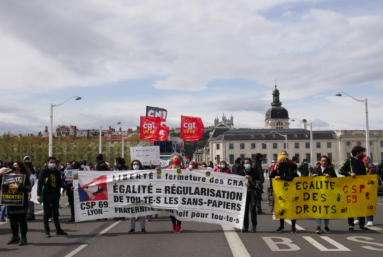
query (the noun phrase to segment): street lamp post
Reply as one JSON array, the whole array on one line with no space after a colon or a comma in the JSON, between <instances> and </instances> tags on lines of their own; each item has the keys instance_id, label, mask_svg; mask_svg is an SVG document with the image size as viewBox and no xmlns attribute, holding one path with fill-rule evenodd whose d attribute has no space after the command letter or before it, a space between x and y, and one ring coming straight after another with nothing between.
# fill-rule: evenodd
<instances>
[{"instance_id":1,"label":"street lamp post","mask_svg":"<svg viewBox=\"0 0 383 257\"><path fill-rule=\"evenodd\" d=\"M367 98L363 100L362 99L358 99L352 96L347 93L343 92L340 92L335 95L337 96L342 96L342 93L347 95L353 99L359 102L364 102L365 104L366 123L366 147L367 157L368 155L371 159L370 152L370 141L369 128L368 111L368 105Z\"/></svg>"},{"instance_id":2,"label":"street lamp post","mask_svg":"<svg viewBox=\"0 0 383 257\"><path fill-rule=\"evenodd\" d=\"M124 139L128 139L130 137L122 137L122 158L124 158Z\"/></svg>"},{"instance_id":3,"label":"street lamp post","mask_svg":"<svg viewBox=\"0 0 383 257\"><path fill-rule=\"evenodd\" d=\"M285 138L286 150L288 150L288 147L287 134L285 135L283 135L279 133L276 131L272 131L269 133L275 133L279 134L279 135L284 137Z\"/></svg>"},{"instance_id":4,"label":"street lamp post","mask_svg":"<svg viewBox=\"0 0 383 257\"><path fill-rule=\"evenodd\" d=\"M99 137L99 154L103 153L102 152L102 130L103 126L100 126ZM108 126L108 127L115 123L119 124L118 125L122 123L120 122L114 122L112 123L106 126Z\"/></svg>"},{"instance_id":5,"label":"street lamp post","mask_svg":"<svg viewBox=\"0 0 383 257\"><path fill-rule=\"evenodd\" d=\"M313 138L312 123L306 123L310 125L310 162L312 167L314 167L314 163L312 162L314 162L313 149ZM295 118L295 119L290 120L293 121L297 120L302 122L302 120L298 119Z\"/></svg>"},{"instance_id":6,"label":"street lamp post","mask_svg":"<svg viewBox=\"0 0 383 257\"><path fill-rule=\"evenodd\" d=\"M52 156L53 154L53 137L52 139L53 133L53 107L57 107L63 104L72 98L77 98L74 100L79 100L82 98L78 96L72 96L63 102L59 104L51 104L50 109L50 125L49 138L49 142L48 146L49 150L49 156Z\"/></svg>"}]
</instances>

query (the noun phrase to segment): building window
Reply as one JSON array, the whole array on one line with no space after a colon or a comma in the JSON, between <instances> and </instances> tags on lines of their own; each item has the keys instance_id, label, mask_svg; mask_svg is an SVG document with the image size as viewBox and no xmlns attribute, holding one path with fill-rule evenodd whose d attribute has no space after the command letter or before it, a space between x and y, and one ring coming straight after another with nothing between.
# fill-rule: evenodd
<instances>
[{"instance_id":1,"label":"building window","mask_svg":"<svg viewBox=\"0 0 383 257\"><path fill-rule=\"evenodd\" d=\"M240 143L240 149L245 149L245 144L244 143Z\"/></svg>"},{"instance_id":2,"label":"building window","mask_svg":"<svg viewBox=\"0 0 383 257\"><path fill-rule=\"evenodd\" d=\"M229 155L229 162L230 164L234 164L234 155Z\"/></svg>"},{"instance_id":3,"label":"building window","mask_svg":"<svg viewBox=\"0 0 383 257\"><path fill-rule=\"evenodd\" d=\"M311 163L311 156L308 152L306 155L306 161L310 163Z\"/></svg>"},{"instance_id":4,"label":"building window","mask_svg":"<svg viewBox=\"0 0 383 257\"><path fill-rule=\"evenodd\" d=\"M299 142L295 142L294 145L295 149L299 149Z\"/></svg>"},{"instance_id":5,"label":"building window","mask_svg":"<svg viewBox=\"0 0 383 257\"><path fill-rule=\"evenodd\" d=\"M332 148L332 143L331 142L327 142L327 148Z\"/></svg>"},{"instance_id":6,"label":"building window","mask_svg":"<svg viewBox=\"0 0 383 257\"><path fill-rule=\"evenodd\" d=\"M242 160L246 157L245 156L244 154L241 154L240 157Z\"/></svg>"},{"instance_id":7,"label":"building window","mask_svg":"<svg viewBox=\"0 0 383 257\"><path fill-rule=\"evenodd\" d=\"M255 143L251 143L251 149L255 149L256 148L256 144Z\"/></svg>"},{"instance_id":8,"label":"building window","mask_svg":"<svg viewBox=\"0 0 383 257\"><path fill-rule=\"evenodd\" d=\"M273 143L273 149L277 149L277 143Z\"/></svg>"},{"instance_id":9,"label":"building window","mask_svg":"<svg viewBox=\"0 0 383 257\"><path fill-rule=\"evenodd\" d=\"M346 144L346 146L350 146L351 144L351 142L347 141Z\"/></svg>"},{"instance_id":10,"label":"building window","mask_svg":"<svg viewBox=\"0 0 383 257\"><path fill-rule=\"evenodd\" d=\"M317 161L320 161L321 157L321 153L317 153Z\"/></svg>"},{"instance_id":11,"label":"building window","mask_svg":"<svg viewBox=\"0 0 383 257\"><path fill-rule=\"evenodd\" d=\"M273 154L273 160L272 161L276 162L277 160L277 154ZM383 153L382 152L382 154L383 154Z\"/></svg>"},{"instance_id":12,"label":"building window","mask_svg":"<svg viewBox=\"0 0 383 257\"><path fill-rule=\"evenodd\" d=\"M316 148L321 148L321 142L316 142Z\"/></svg>"},{"instance_id":13,"label":"building window","mask_svg":"<svg viewBox=\"0 0 383 257\"><path fill-rule=\"evenodd\" d=\"M281 122L277 122L276 125L276 129L283 129L283 123Z\"/></svg>"},{"instance_id":14,"label":"building window","mask_svg":"<svg viewBox=\"0 0 383 257\"><path fill-rule=\"evenodd\" d=\"M262 149L267 149L267 145L264 143L262 143Z\"/></svg>"},{"instance_id":15,"label":"building window","mask_svg":"<svg viewBox=\"0 0 383 257\"><path fill-rule=\"evenodd\" d=\"M332 160L332 153L328 153L327 157L328 157L331 162L332 162L333 158Z\"/></svg>"},{"instance_id":16,"label":"building window","mask_svg":"<svg viewBox=\"0 0 383 257\"><path fill-rule=\"evenodd\" d=\"M380 141L380 147L383 147L383 141Z\"/></svg>"},{"instance_id":17,"label":"building window","mask_svg":"<svg viewBox=\"0 0 383 257\"><path fill-rule=\"evenodd\" d=\"M255 156L257 155L253 154L252 153L251 158L253 162L256 161L256 157Z\"/></svg>"},{"instance_id":18,"label":"building window","mask_svg":"<svg viewBox=\"0 0 383 257\"><path fill-rule=\"evenodd\" d=\"M305 148L308 149L310 149L310 143L308 142L305 143Z\"/></svg>"},{"instance_id":19,"label":"building window","mask_svg":"<svg viewBox=\"0 0 383 257\"><path fill-rule=\"evenodd\" d=\"M300 163L300 155L299 154L295 154L296 160L295 162L298 163Z\"/></svg>"},{"instance_id":20,"label":"building window","mask_svg":"<svg viewBox=\"0 0 383 257\"><path fill-rule=\"evenodd\" d=\"M234 149L234 144L233 143L229 143L229 149L232 150Z\"/></svg>"},{"instance_id":21,"label":"building window","mask_svg":"<svg viewBox=\"0 0 383 257\"><path fill-rule=\"evenodd\" d=\"M351 153L346 153L346 157L347 159L351 157Z\"/></svg>"},{"instance_id":22,"label":"building window","mask_svg":"<svg viewBox=\"0 0 383 257\"><path fill-rule=\"evenodd\" d=\"M287 149L286 143L284 143L284 149Z\"/></svg>"},{"instance_id":23,"label":"building window","mask_svg":"<svg viewBox=\"0 0 383 257\"><path fill-rule=\"evenodd\" d=\"M383 160L383 152L381 152L381 160Z\"/></svg>"},{"instance_id":24,"label":"building window","mask_svg":"<svg viewBox=\"0 0 383 257\"><path fill-rule=\"evenodd\" d=\"M262 163L265 164L267 164L267 155L265 154L263 154L263 159Z\"/></svg>"},{"instance_id":25,"label":"building window","mask_svg":"<svg viewBox=\"0 0 383 257\"><path fill-rule=\"evenodd\" d=\"M220 155L216 155L216 161L218 165L220 161Z\"/></svg>"},{"instance_id":26,"label":"building window","mask_svg":"<svg viewBox=\"0 0 383 257\"><path fill-rule=\"evenodd\" d=\"M216 149L219 150L220 148L220 144L216 144Z\"/></svg>"},{"instance_id":27,"label":"building window","mask_svg":"<svg viewBox=\"0 0 383 257\"><path fill-rule=\"evenodd\" d=\"M358 141L357 144L357 146L361 146L362 145L361 141Z\"/></svg>"},{"instance_id":28,"label":"building window","mask_svg":"<svg viewBox=\"0 0 383 257\"><path fill-rule=\"evenodd\" d=\"M370 146L374 145L373 144L372 140L371 142L370 140Z\"/></svg>"}]
</instances>

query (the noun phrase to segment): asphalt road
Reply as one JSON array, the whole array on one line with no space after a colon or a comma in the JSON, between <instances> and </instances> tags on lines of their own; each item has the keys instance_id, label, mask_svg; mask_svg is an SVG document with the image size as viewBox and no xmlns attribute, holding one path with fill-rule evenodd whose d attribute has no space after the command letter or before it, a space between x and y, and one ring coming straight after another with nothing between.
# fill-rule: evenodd
<instances>
[{"instance_id":1,"label":"asphalt road","mask_svg":"<svg viewBox=\"0 0 383 257\"><path fill-rule=\"evenodd\" d=\"M0 256L59 256L169 256L241 256L263 256L272 254L276 256L294 256L298 254L302 256L383 256L383 196L379 196L378 201L377 215L374 216L375 225L370 232L363 232L357 229L354 233L348 232L347 219L330 220L331 234L315 234L315 219L299 219L297 223L298 233L294 234L290 233L291 226L286 223L284 232L280 233L275 232L279 225L279 220L274 220L268 208L265 193L262 205L266 215L258 215L257 233L242 233L232 228L202 223L190 222L183 222L182 227L183 231L179 234L173 234L172 225L169 217L163 216L146 223L147 234L136 233L132 234L127 234L130 228L130 219L82 222L77 224L64 222L70 218L66 196L62 197L61 203L64 208L60 209L62 229L67 232L69 236L54 236L54 223L50 222L52 238L46 239L44 235L41 206L36 205L36 221L28 222L28 245L20 247L16 245L6 245L11 237L9 222L0 222ZM140 223L136 221L136 231L140 231Z\"/></svg>"}]
</instances>

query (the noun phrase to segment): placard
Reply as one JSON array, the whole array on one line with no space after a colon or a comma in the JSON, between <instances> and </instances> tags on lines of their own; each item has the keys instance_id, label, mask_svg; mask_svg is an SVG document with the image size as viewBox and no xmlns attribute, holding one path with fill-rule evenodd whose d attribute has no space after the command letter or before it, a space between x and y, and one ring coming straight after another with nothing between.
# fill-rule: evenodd
<instances>
[{"instance_id":1,"label":"placard","mask_svg":"<svg viewBox=\"0 0 383 257\"><path fill-rule=\"evenodd\" d=\"M13 185L23 186L25 185L25 181L26 175L22 174L4 174L3 176L2 189L1 201L1 205L14 206L22 206L24 201L24 194L22 191L11 189L9 188Z\"/></svg>"},{"instance_id":2,"label":"placard","mask_svg":"<svg viewBox=\"0 0 383 257\"><path fill-rule=\"evenodd\" d=\"M158 146L140 146L138 147L130 147L130 156L131 160L139 160L142 164L143 165L149 165L150 163L154 165L160 165L160 147Z\"/></svg>"}]
</instances>

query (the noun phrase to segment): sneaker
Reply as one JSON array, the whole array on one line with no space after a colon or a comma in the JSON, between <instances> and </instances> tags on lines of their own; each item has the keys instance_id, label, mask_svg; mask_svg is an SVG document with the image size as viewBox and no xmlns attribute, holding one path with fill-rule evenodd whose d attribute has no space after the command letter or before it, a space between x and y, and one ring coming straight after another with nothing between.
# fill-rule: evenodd
<instances>
[{"instance_id":1,"label":"sneaker","mask_svg":"<svg viewBox=\"0 0 383 257\"><path fill-rule=\"evenodd\" d=\"M131 234L135 232L135 229L132 229L128 231L128 234Z\"/></svg>"},{"instance_id":2,"label":"sneaker","mask_svg":"<svg viewBox=\"0 0 383 257\"><path fill-rule=\"evenodd\" d=\"M182 230L183 229L179 226L176 226L176 230L175 233L180 233Z\"/></svg>"},{"instance_id":3,"label":"sneaker","mask_svg":"<svg viewBox=\"0 0 383 257\"><path fill-rule=\"evenodd\" d=\"M27 238L21 238L19 244L19 246L22 246L27 244Z\"/></svg>"},{"instance_id":4,"label":"sneaker","mask_svg":"<svg viewBox=\"0 0 383 257\"><path fill-rule=\"evenodd\" d=\"M371 231L369 228L368 229L366 224L365 226L361 228L362 231L367 232Z\"/></svg>"},{"instance_id":5,"label":"sneaker","mask_svg":"<svg viewBox=\"0 0 383 257\"><path fill-rule=\"evenodd\" d=\"M52 220L52 218L49 218L49 222L53 221Z\"/></svg>"},{"instance_id":6,"label":"sneaker","mask_svg":"<svg viewBox=\"0 0 383 257\"><path fill-rule=\"evenodd\" d=\"M174 224L172 229L175 234L176 232L176 230L177 226L175 225Z\"/></svg>"},{"instance_id":7,"label":"sneaker","mask_svg":"<svg viewBox=\"0 0 383 257\"><path fill-rule=\"evenodd\" d=\"M357 218L354 222L355 225L358 225L359 224L359 220Z\"/></svg>"},{"instance_id":8,"label":"sneaker","mask_svg":"<svg viewBox=\"0 0 383 257\"><path fill-rule=\"evenodd\" d=\"M140 219L140 217L138 217L134 219L136 220L134 221L139 221Z\"/></svg>"},{"instance_id":9,"label":"sneaker","mask_svg":"<svg viewBox=\"0 0 383 257\"><path fill-rule=\"evenodd\" d=\"M45 232L45 236L46 238L50 238L51 237L50 233L51 232L46 230Z\"/></svg>"},{"instance_id":10,"label":"sneaker","mask_svg":"<svg viewBox=\"0 0 383 257\"><path fill-rule=\"evenodd\" d=\"M349 232L354 232L354 226L349 226Z\"/></svg>"},{"instance_id":11,"label":"sneaker","mask_svg":"<svg viewBox=\"0 0 383 257\"><path fill-rule=\"evenodd\" d=\"M322 227L317 227L317 229L315 231L316 234L321 234L322 233L321 228Z\"/></svg>"},{"instance_id":12,"label":"sneaker","mask_svg":"<svg viewBox=\"0 0 383 257\"><path fill-rule=\"evenodd\" d=\"M145 229L141 229L141 233L143 234L147 233Z\"/></svg>"},{"instance_id":13,"label":"sneaker","mask_svg":"<svg viewBox=\"0 0 383 257\"><path fill-rule=\"evenodd\" d=\"M284 227L280 227L275 231L278 232L282 232L284 229Z\"/></svg>"},{"instance_id":14,"label":"sneaker","mask_svg":"<svg viewBox=\"0 0 383 257\"><path fill-rule=\"evenodd\" d=\"M146 218L146 221L149 222L152 220L150 218Z\"/></svg>"},{"instance_id":15,"label":"sneaker","mask_svg":"<svg viewBox=\"0 0 383 257\"><path fill-rule=\"evenodd\" d=\"M324 230L325 233L331 233L331 231L328 227L327 225Z\"/></svg>"},{"instance_id":16,"label":"sneaker","mask_svg":"<svg viewBox=\"0 0 383 257\"><path fill-rule=\"evenodd\" d=\"M374 226L374 222L372 221L368 221L367 224L368 227Z\"/></svg>"},{"instance_id":17,"label":"sneaker","mask_svg":"<svg viewBox=\"0 0 383 257\"><path fill-rule=\"evenodd\" d=\"M256 227L253 227L251 231L251 233L256 233Z\"/></svg>"},{"instance_id":18,"label":"sneaker","mask_svg":"<svg viewBox=\"0 0 383 257\"><path fill-rule=\"evenodd\" d=\"M12 237L11 240L6 244L18 244L20 242L20 238L18 237Z\"/></svg>"},{"instance_id":19,"label":"sneaker","mask_svg":"<svg viewBox=\"0 0 383 257\"><path fill-rule=\"evenodd\" d=\"M297 231L295 227L292 227L291 233L294 234L292 233L297 233Z\"/></svg>"},{"instance_id":20,"label":"sneaker","mask_svg":"<svg viewBox=\"0 0 383 257\"><path fill-rule=\"evenodd\" d=\"M69 235L61 229L56 231L56 235Z\"/></svg>"}]
</instances>

